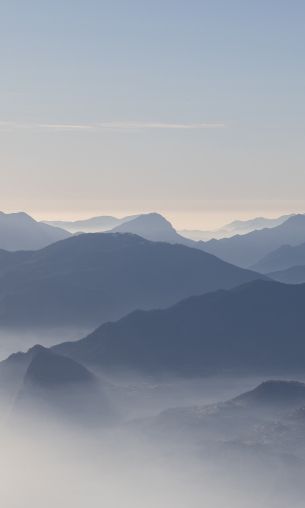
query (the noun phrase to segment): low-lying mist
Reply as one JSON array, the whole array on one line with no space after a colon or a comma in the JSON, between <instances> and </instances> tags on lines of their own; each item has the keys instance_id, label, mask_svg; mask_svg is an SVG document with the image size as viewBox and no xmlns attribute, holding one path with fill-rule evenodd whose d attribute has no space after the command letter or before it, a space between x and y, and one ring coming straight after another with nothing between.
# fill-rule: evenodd
<instances>
[{"instance_id":1,"label":"low-lying mist","mask_svg":"<svg viewBox=\"0 0 305 508\"><path fill-rule=\"evenodd\" d=\"M205 413L203 407L214 407L215 401L223 401L255 386L255 379L240 379L180 380L174 379L152 384L146 379L108 379L106 393L108 401L116 410L117 420L105 425L85 426L57 415L51 416L38 405L17 412L7 407L2 413L0 469L1 479L0 503L4 508L42 508L66 507L87 508L186 508L301 508L304 504L305 487L303 481L305 470L303 459L278 449L270 448L261 440L256 443L251 432L247 432L248 423L252 421L254 412L249 410L241 416L222 405L219 414L226 426L236 426L237 437L233 439L219 433L219 429L211 429L201 418ZM199 409L194 422L185 418L184 413L190 406ZM179 410L174 419L167 419L167 414L179 406Z\"/></svg>"}]
</instances>

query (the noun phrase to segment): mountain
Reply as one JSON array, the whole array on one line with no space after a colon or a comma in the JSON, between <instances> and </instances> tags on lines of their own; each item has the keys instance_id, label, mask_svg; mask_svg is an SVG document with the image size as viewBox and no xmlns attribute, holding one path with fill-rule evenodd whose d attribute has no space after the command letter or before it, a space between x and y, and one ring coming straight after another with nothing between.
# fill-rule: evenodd
<instances>
[{"instance_id":1,"label":"mountain","mask_svg":"<svg viewBox=\"0 0 305 508\"><path fill-rule=\"evenodd\" d=\"M62 228L72 233L85 232L91 233L98 232L103 232L108 231L126 222L135 218L137 216L134 215L121 218L110 216L101 216L93 217L88 219L73 221L45 221L45 224Z\"/></svg>"},{"instance_id":2,"label":"mountain","mask_svg":"<svg viewBox=\"0 0 305 508\"><path fill-rule=\"evenodd\" d=\"M228 291L223 290L201 296L190 298L168 309L143 312L135 312L115 323L106 323L83 340L72 343L64 343L55 347L56 351L89 365L94 365L104 369L134 370L146 373L162 373L192 376L220 373L288 373L298 371L304 372L305 356L304 330L305 324L305 285L290 286L268 281L258 280Z\"/></svg>"},{"instance_id":3,"label":"mountain","mask_svg":"<svg viewBox=\"0 0 305 508\"><path fill-rule=\"evenodd\" d=\"M50 388L77 383L84 384L91 384L95 382L94 376L89 372L87 368L69 358L55 354L50 350L39 345L32 347L30 353L31 359L25 374L24 380L25 384L36 385L43 387Z\"/></svg>"},{"instance_id":4,"label":"mountain","mask_svg":"<svg viewBox=\"0 0 305 508\"><path fill-rule=\"evenodd\" d=\"M264 273L286 270L295 266L300 266L305 265L305 243L294 246L288 245L284 245L268 254L268 255L262 258L259 262L255 264L257 271Z\"/></svg>"},{"instance_id":5,"label":"mountain","mask_svg":"<svg viewBox=\"0 0 305 508\"><path fill-rule=\"evenodd\" d=\"M52 354L51 350L47 349L40 345L35 345L25 353L21 352L15 353L11 355L5 360L0 363L0 381L2 394L7 393L13 394L19 390L23 380L44 386L62 385L66 383L79 382L89 382L93 381L93 377L86 368L68 358L62 357L60 355Z\"/></svg>"},{"instance_id":6,"label":"mountain","mask_svg":"<svg viewBox=\"0 0 305 508\"><path fill-rule=\"evenodd\" d=\"M24 373L19 368L19 388L12 403L11 417L23 416L32 418L34 414L42 418L63 418L76 425L85 424L95 425L112 421L114 413L103 392L100 381L85 367L71 359L57 354L41 346L36 346L24 354L15 355L0 364L0 374L3 369L9 370L13 368L15 362L23 364Z\"/></svg>"},{"instance_id":7,"label":"mountain","mask_svg":"<svg viewBox=\"0 0 305 508\"><path fill-rule=\"evenodd\" d=\"M272 228L284 223L288 219L294 215L284 215L274 219L259 217L248 220L237 220L225 225L221 229L203 231L199 230L183 230L178 232L185 237L197 241L206 241L214 239L228 238L239 234L240 235L246 234L256 230L260 230L266 228Z\"/></svg>"},{"instance_id":8,"label":"mountain","mask_svg":"<svg viewBox=\"0 0 305 508\"><path fill-rule=\"evenodd\" d=\"M197 247L196 243L192 242L178 234L169 221L161 215L157 213L150 213L141 215L112 229L112 233L130 233L138 235L150 241L158 241L172 243L177 243L188 245L193 247Z\"/></svg>"},{"instance_id":9,"label":"mountain","mask_svg":"<svg viewBox=\"0 0 305 508\"><path fill-rule=\"evenodd\" d=\"M282 224L276 227L263 229L259 231L254 231L245 235L238 235L231 238L227 238L205 242L199 242L199 247L208 252L215 255L224 260L242 267L257 267L257 263L265 256L286 244L294 246L305 242L305 215L296 215L291 217Z\"/></svg>"},{"instance_id":10,"label":"mountain","mask_svg":"<svg viewBox=\"0 0 305 508\"><path fill-rule=\"evenodd\" d=\"M188 296L209 292L221 288L230 288L263 276L230 265L209 254L183 246L148 241L138 236L127 234L100 233L88 234L71 237L41 250L27 253L19 259L13 258L9 267L8 259L4 260L7 268L0 266L0 325L4 327L8 326L34 327L84 326L93 328L106 321L117 319L137 308L146 309L167 307Z\"/></svg>"},{"instance_id":11,"label":"mountain","mask_svg":"<svg viewBox=\"0 0 305 508\"><path fill-rule=\"evenodd\" d=\"M29 250L39 249L57 241L68 237L71 235L62 229L53 227L49 225L36 221L24 212L6 214L0 211L0 248L8 251Z\"/></svg>"},{"instance_id":12,"label":"mountain","mask_svg":"<svg viewBox=\"0 0 305 508\"><path fill-rule=\"evenodd\" d=\"M305 283L305 265L301 265L303 266L297 266L289 268L285 270L272 272L268 275L269 278L276 281L288 284L301 284Z\"/></svg>"},{"instance_id":13,"label":"mountain","mask_svg":"<svg viewBox=\"0 0 305 508\"><path fill-rule=\"evenodd\" d=\"M255 410L259 408L270 411L279 410L287 412L305 405L305 384L297 381L270 380L260 384L259 386L254 389L239 396L232 400L232 403L243 408L251 408Z\"/></svg>"},{"instance_id":14,"label":"mountain","mask_svg":"<svg viewBox=\"0 0 305 508\"><path fill-rule=\"evenodd\" d=\"M13 252L4 250L0 250L0 275L5 272L22 262L28 259L31 255L30 251L17 251Z\"/></svg>"},{"instance_id":15,"label":"mountain","mask_svg":"<svg viewBox=\"0 0 305 508\"><path fill-rule=\"evenodd\" d=\"M252 442L252 447L257 439L259 444L264 441L265 435L263 428L275 424L301 408L305 406L305 384L295 381L271 380L262 383L252 390L228 401L205 405L188 406L172 408L163 411L156 417L145 423L148 430L166 435L168 439L179 441L178 436L183 439L183 444L188 439L200 445L205 441L228 441Z\"/></svg>"}]
</instances>

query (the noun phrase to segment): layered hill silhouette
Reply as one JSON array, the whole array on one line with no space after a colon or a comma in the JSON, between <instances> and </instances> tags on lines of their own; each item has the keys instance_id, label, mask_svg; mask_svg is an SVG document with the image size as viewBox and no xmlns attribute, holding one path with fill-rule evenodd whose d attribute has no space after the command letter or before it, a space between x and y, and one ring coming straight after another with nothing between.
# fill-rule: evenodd
<instances>
[{"instance_id":1,"label":"layered hill silhouette","mask_svg":"<svg viewBox=\"0 0 305 508\"><path fill-rule=\"evenodd\" d=\"M225 237L231 237L237 234L245 234L255 230L266 228L272 228L281 224L294 214L286 215L273 219L261 217L257 217L249 220L237 220L225 225L217 230L206 230L208 231L186 229L179 232L182 237L196 241L202 240L205 241L215 238L219 239ZM72 233L85 232L103 232L112 230L128 222L138 218L150 218L150 216L161 217L167 222L165 218L156 213L144 214L132 215L120 218L112 216L105 216L103 215L81 220L69 221L57 220L59 221L43 221L47 224L53 226L62 228ZM143 234L149 234L146 228L142 230L146 223L142 223L141 229ZM124 227L120 232L134 232ZM131 227L140 227L141 221L140 222ZM149 228L149 221L147 225ZM157 240L161 240L159 237Z\"/></svg>"},{"instance_id":2,"label":"layered hill silhouette","mask_svg":"<svg viewBox=\"0 0 305 508\"><path fill-rule=\"evenodd\" d=\"M108 320L115 320L136 309L146 309L167 307L189 296L209 292L221 288L230 288L255 279L261 276L253 272L244 270L224 262L209 254L183 246L148 241L138 236L127 234L100 233L79 235L51 245L44 249L19 255L12 254L11 262L8 255L3 255L4 262L2 268L0 259L0 326L51 327L83 325L93 328Z\"/></svg>"},{"instance_id":3,"label":"layered hill silhouette","mask_svg":"<svg viewBox=\"0 0 305 508\"><path fill-rule=\"evenodd\" d=\"M304 242L299 245L294 246L288 245L284 245L270 253L258 262L255 266L257 270L262 273L266 273L286 270L293 267L305 265L305 244Z\"/></svg>"},{"instance_id":4,"label":"layered hill silhouette","mask_svg":"<svg viewBox=\"0 0 305 508\"><path fill-rule=\"evenodd\" d=\"M288 284L301 284L305 283L305 265L301 265L303 266L297 266L289 268L285 270L280 271L272 272L268 274L269 278L270 278L279 282L285 283Z\"/></svg>"},{"instance_id":5,"label":"layered hill silhouette","mask_svg":"<svg viewBox=\"0 0 305 508\"><path fill-rule=\"evenodd\" d=\"M255 281L229 291L220 291L186 300L168 309L148 312L135 312L115 323L106 323L90 335L78 342L61 344L54 350L84 363L93 364L101 368L115 368L140 371L146 373L164 372L191 376L233 372L256 373L289 373L297 371L304 372L305 352L304 332L305 320L305 285L291 286L269 281Z\"/></svg>"},{"instance_id":6,"label":"layered hill silhouette","mask_svg":"<svg viewBox=\"0 0 305 508\"><path fill-rule=\"evenodd\" d=\"M113 216L98 216L87 219L71 221L45 221L45 225L46 224L53 226L62 228L72 233L85 232L91 233L108 231L136 217L137 216L131 215L133 216L127 216L122 218L118 218Z\"/></svg>"},{"instance_id":7,"label":"layered hill silhouette","mask_svg":"<svg viewBox=\"0 0 305 508\"><path fill-rule=\"evenodd\" d=\"M236 398L232 399L231 403L237 406L245 408L251 408L255 410L259 408L270 411L283 411L287 412L305 405L305 384L297 381L275 380L270 380L262 383L254 389L248 392L242 394Z\"/></svg>"},{"instance_id":8,"label":"layered hill silhouette","mask_svg":"<svg viewBox=\"0 0 305 508\"><path fill-rule=\"evenodd\" d=\"M177 439L177 433L194 440L214 439L229 440L242 440L251 437L254 445L256 439L261 441L264 436L263 426L272 424L289 416L305 406L305 384L296 381L270 380L262 383L251 391L242 394L233 399L223 402L212 404L181 407L167 409L150 422L151 428L164 434L166 432L169 437L174 434L174 438Z\"/></svg>"},{"instance_id":9,"label":"layered hill silhouette","mask_svg":"<svg viewBox=\"0 0 305 508\"><path fill-rule=\"evenodd\" d=\"M266 219L267 227L253 231L247 234L242 234L231 237L208 241L206 242L193 240L185 237L178 233L173 227L162 215L155 213L141 215L122 224L113 229L112 232L136 234L151 241L163 241L174 244L182 244L208 252L228 262L245 268L250 266L277 248L281 248L285 244L297 245L305 241L305 215L284 216L278 219L270 220ZM260 263L251 267L255 270L260 271L269 272L272 270L260 270ZM258 219L252 221L252 225L265 223Z\"/></svg>"},{"instance_id":10,"label":"layered hill silhouette","mask_svg":"<svg viewBox=\"0 0 305 508\"><path fill-rule=\"evenodd\" d=\"M14 418L22 416L33 418L34 415L47 420L53 419L65 419L76 425L86 424L97 425L114 421L114 412L103 392L101 383L86 367L71 359L57 354L37 344L26 353L20 353L12 356L0 364L0 376L6 376L6 381L9 371L12 379L15 375L14 385L19 387L12 399L12 408L10 416ZM10 388L9 382L7 382L8 388Z\"/></svg>"},{"instance_id":11,"label":"layered hill silhouette","mask_svg":"<svg viewBox=\"0 0 305 508\"><path fill-rule=\"evenodd\" d=\"M111 231L114 233L130 233L138 235L148 240L155 241L182 244L193 247L197 247L196 243L189 240L178 234L169 221L161 215L157 213L151 213L147 214L143 214L116 227Z\"/></svg>"},{"instance_id":12,"label":"layered hill silhouette","mask_svg":"<svg viewBox=\"0 0 305 508\"><path fill-rule=\"evenodd\" d=\"M222 259L242 267L257 267L258 262L273 251L287 244L293 246L298 245L305 242L305 215L296 215L291 217L282 224L276 227L263 229L258 231L254 231L245 235L238 235L231 238L227 238L205 242L198 242L203 250L217 256Z\"/></svg>"},{"instance_id":13,"label":"layered hill silhouette","mask_svg":"<svg viewBox=\"0 0 305 508\"><path fill-rule=\"evenodd\" d=\"M67 231L36 221L31 217L23 212L7 214L0 212L0 249L11 251L40 249L59 240L69 237L70 235Z\"/></svg>"},{"instance_id":14,"label":"layered hill silhouette","mask_svg":"<svg viewBox=\"0 0 305 508\"><path fill-rule=\"evenodd\" d=\"M227 237L228 238L237 235L243 235L256 230L260 230L266 228L273 228L283 223L294 214L289 215L284 215L274 219L261 217L257 217L249 220L237 220L225 225L221 228L214 230L208 230L204 231L200 230L184 230L180 231L180 234L195 241L200 241L198 240L207 241L213 239L219 239Z\"/></svg>"}]
</instances>

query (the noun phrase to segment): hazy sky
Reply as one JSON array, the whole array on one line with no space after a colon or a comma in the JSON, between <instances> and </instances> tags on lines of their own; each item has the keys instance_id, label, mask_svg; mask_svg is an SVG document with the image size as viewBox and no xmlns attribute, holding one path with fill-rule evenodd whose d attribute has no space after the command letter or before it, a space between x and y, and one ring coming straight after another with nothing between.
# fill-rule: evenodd
<instances>
[{"instance_id":1,"label":"hazy sky","mask_svg":"<svg viewBox=\"0 0 305 508\"><path fill-rule=\"evenodd\" d=\"M235 216L246 217L258 214L275 215L282 212L305 210L304 192L305 186L305 62L305 0L108 0L1 0L0 5L0 209L10 211L23 209L41 218L84 217L99 213L124 213L155 210L165 213L179 226L213 226Z\"/></svg>"}]
</instances>

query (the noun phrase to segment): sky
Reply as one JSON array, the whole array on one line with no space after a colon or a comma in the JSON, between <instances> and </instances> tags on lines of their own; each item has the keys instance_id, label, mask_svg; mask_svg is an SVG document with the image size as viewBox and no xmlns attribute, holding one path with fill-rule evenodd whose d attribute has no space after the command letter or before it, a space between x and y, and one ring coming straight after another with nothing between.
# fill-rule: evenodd
<instances>
[{"instance_id":1,"label":"sky","mask_svg":"<svg viewBox=\"0 0 305 508\"><path fill-rule=\"evenodd\" d=\"M301 0L137 0L1 0L0 9L0 209L7 211L25 210L40 219L81 218L107 213L119 215L152 211L162 212L179 227L200 228L214 227L233 219L261 215L274 216L288 212L305 211L304 189L305 185L305 60L305 2Z\"/></svg>"}]
</instances>

